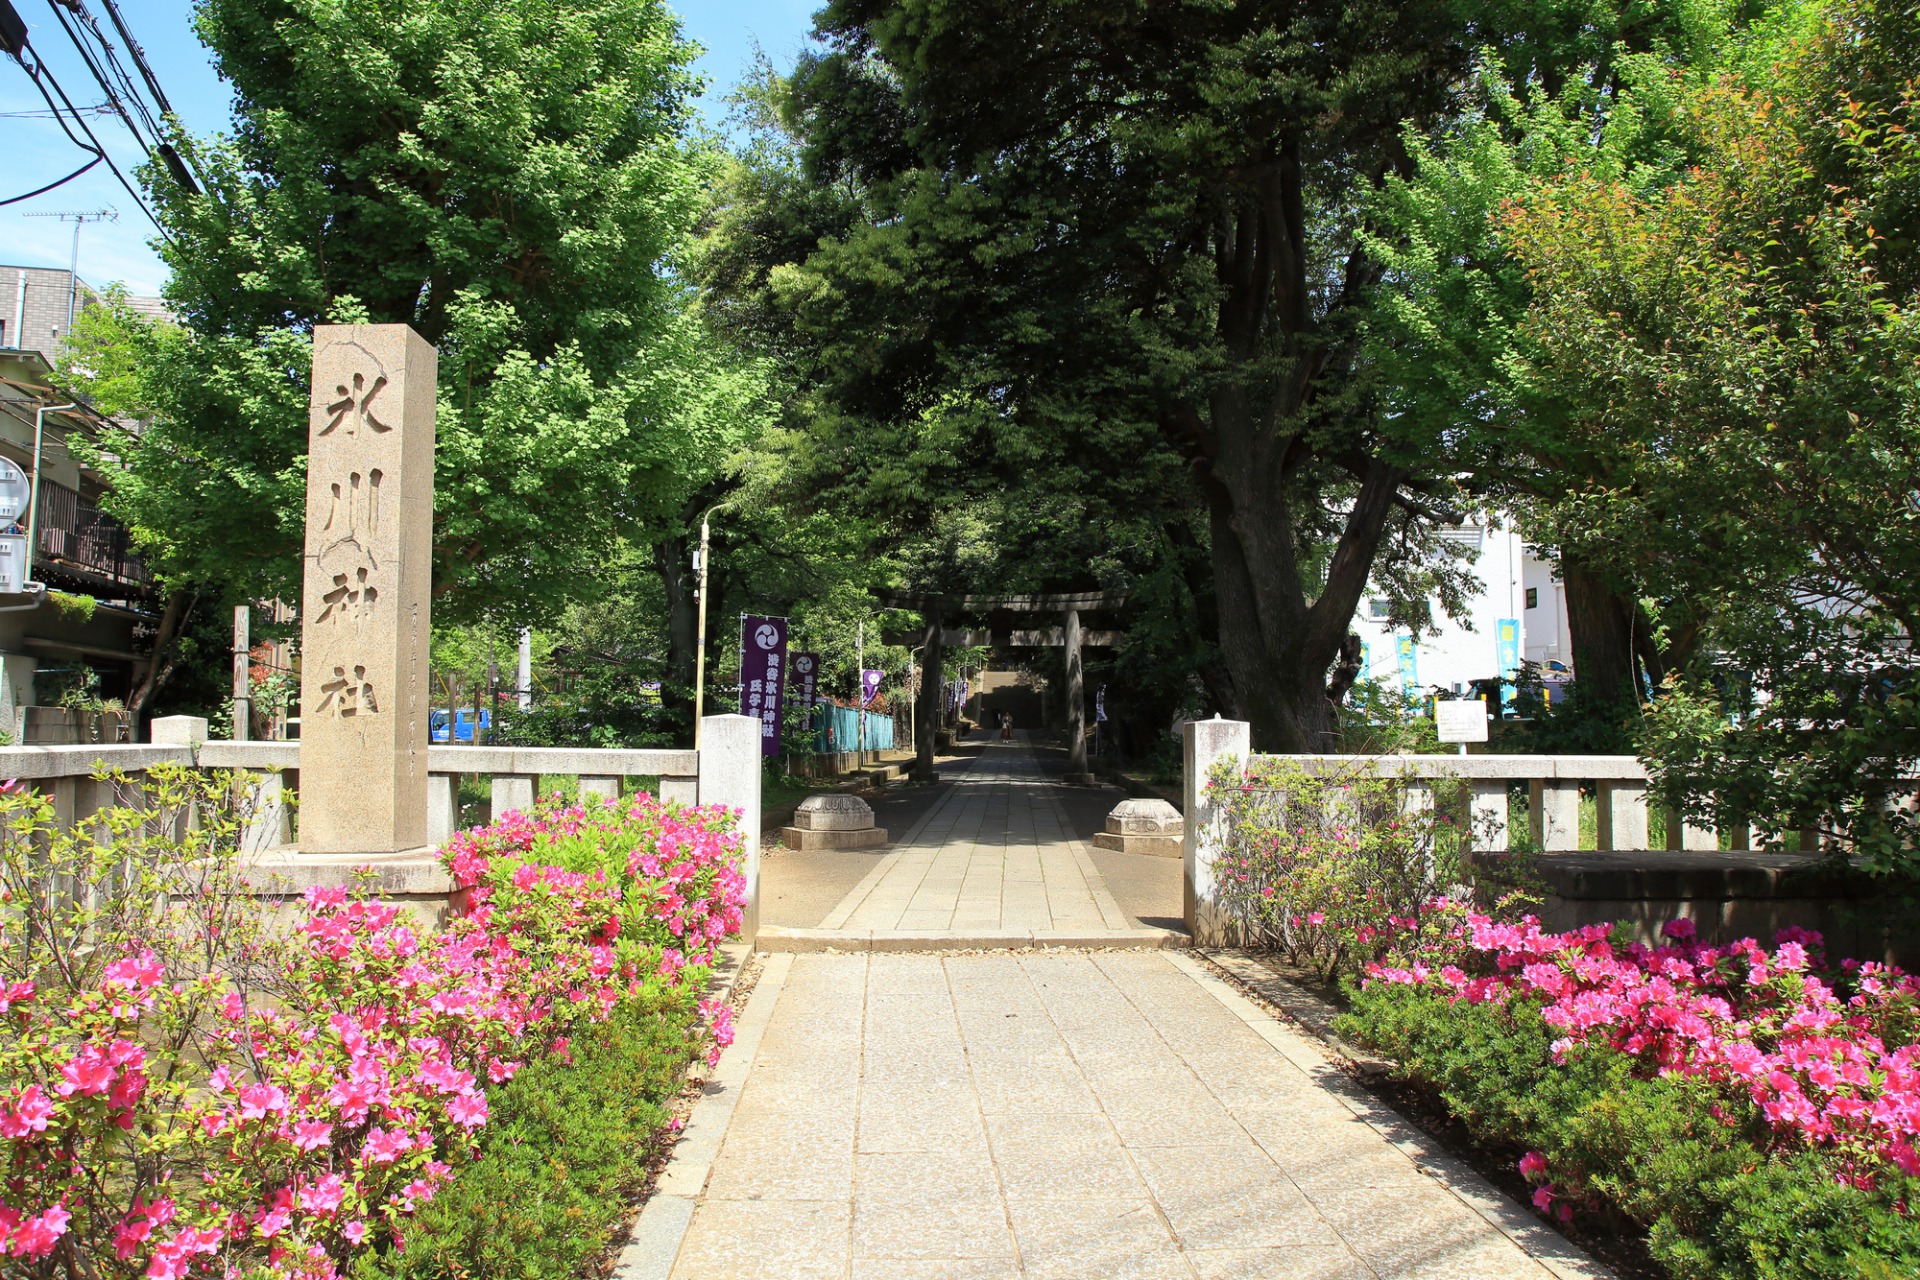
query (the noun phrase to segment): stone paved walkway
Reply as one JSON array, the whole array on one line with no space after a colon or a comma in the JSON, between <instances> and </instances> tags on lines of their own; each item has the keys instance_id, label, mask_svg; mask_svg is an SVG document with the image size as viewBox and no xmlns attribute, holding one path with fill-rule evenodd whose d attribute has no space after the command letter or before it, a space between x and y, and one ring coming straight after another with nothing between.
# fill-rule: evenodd
<instances>
[{"instance_id":1,"label":"stone paved walkway","mask_svg":"<svg viewBox=\"0 0 1920 1280\"><path fill-rule=\"evenodd\" d=\"M822 924L827 929L998 931L1066 930L1083 932L1127 928L1127 918L1106 888L1084 846L1075 837L1031 750L1022 741L1009 744L994 741L908 838Z\"/></svg>"},{"instance_id":2,"label":"stone paved walkway","mask_svg":"<svg viewBox=\"0 0 1920 1280\"><path fill-rule=\"evenodd\" d=\"M770 953L738 1029L621 1261L620 1280L1154 1280L1543 1279L1609 1274L1412 1131L1334 1068L1318 1043L1266 1014L1196 958L1179 952L1023 950L932 953ZM985 756L918 834L843 904L839 922L936 922L967 929L1044 919L1108 923L1111 897L1059 824L1029 752L1007 748Z\"/></svg>"}]
</instances>

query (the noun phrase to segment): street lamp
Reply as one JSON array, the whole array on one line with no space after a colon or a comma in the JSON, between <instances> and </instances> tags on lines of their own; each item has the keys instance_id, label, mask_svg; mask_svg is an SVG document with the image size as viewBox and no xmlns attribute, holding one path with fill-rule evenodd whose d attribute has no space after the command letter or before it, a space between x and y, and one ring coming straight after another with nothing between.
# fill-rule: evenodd
<instances>
[{"instance_id":1,"label":"street lamp","mask_svg":"<svg viewBox=\"0 0 1920 1280\"><path fill-rule=\"evenodd\" d=\"M734 504L730 501L713 504L701 517L699 545L696 557L697 586L696 591L697 626L694 743L696 751L700 745L704 698L704 678L706 651L708 561L710 534L709 519L715 513Z\"/></svg>"}]
</instances>

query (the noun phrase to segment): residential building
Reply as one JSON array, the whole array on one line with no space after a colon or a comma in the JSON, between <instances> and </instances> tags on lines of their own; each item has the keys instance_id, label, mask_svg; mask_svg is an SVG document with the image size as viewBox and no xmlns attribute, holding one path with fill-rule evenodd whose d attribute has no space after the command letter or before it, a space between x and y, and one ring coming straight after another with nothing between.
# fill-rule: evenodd
<instances>
[{"instance_id":1,"label":"residential building","mask_svg":"<svg viewBox=\"0 0 1920 1280\"><path fill-rule=\"evenodd\" d=\"M146 667L145 645L153 631L155 592L144 565L130 547L127 531L100 507L108 479L85 463L73 445L107 426L107 419L90 407L55 392L51 368L65 333L71 276L64 270L0 266L0 291L13 284L0 341L0 453L37 481L32 577L50 590L0 596L0 731L37 738L23 709L57 702L64 690L81 685L100 699L125 698ZM93 305L98 294L80 281L77 306ZM23 514L17 531L25 533L28 520ZM36 458L36 416L40 427Z\"/></svg>"},{"instance_id":2,"label":"residential building","mask_svg":"<svg viewBox=\"0 0 1920 1280\"><path fill-rule=\"evenodd\" d=\"M1549 672L1567 673L1572 666L1565 598L1549 551L1527 545L1509 523L1474 522L1446 530L1443 536L1476 552L1473 570L1481 584L1462 619L1449 619L1435 607L1438 634L1416 636L1388 624L1388 601L1378 593L1363 598L1352 627L1363 639L1363 677L1420 697L1435 689L1451 693L1467 693L1473 681L1512 675L1522 658Z\"/></svg>"}]
</instances>

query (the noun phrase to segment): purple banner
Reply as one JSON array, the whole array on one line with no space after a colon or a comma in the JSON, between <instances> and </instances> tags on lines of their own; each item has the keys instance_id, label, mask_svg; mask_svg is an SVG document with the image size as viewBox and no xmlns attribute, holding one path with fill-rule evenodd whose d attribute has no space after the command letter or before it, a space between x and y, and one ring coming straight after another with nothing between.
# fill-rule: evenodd
<instances>
[{"instance_id":1,"label":"purple banner","mask_svg":"<svg viewBox=\"0 0 1920 1280\"><path fill-rule=\"evenodd\" d=\"M862 693L861 704L863 708L870 705L878 695L883 679L883 672L879 670L864 669L861 673L861 678Z\"/></svg>"},{"instance_id":2,"label":"purple banner","mask_svg":"<svg viewBox=\"0 0 1920 1280\"><path fill-rule=\"evenodd\" d=\"M760 720L763 756L779 755L781 746L781 711L787 652L787 618L742 614L740 676L742 713L754 716Z\"/></svg>"},{"instance_id":3,"label":"purple banner","mask_svg":"<svg viewBox=\"0 0 1920 1280\"><path fill-rule=\"evenodd\" d=\"M801 707L811 709L816 701L816 692L820 666L819 654L810 652L795 652L790 655L789 666L789 687L792 699Z\"/></svg>"}]
</instances>

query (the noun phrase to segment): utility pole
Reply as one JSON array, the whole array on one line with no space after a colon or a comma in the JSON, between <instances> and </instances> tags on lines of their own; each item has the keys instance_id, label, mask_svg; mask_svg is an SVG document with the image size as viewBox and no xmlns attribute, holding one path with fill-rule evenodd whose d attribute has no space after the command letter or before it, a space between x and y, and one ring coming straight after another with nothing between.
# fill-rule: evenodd
<instances>
[{"instance_id":1,"label":"utility pole","mask_svg":"<svg viewBox=\"0 0 1920 1280\"><path fill-rule=\"evenodd\" d=\"M67 351L71 350L71 336L77 305L78 279L77 275L78 249L82 226L87 222L118 221L118 211L109 206L94 211L68 211L28 213L23 216L53 218L74 223L70 264L69 299L66 317L66 329L62 335ZM23 345L17 336L15 345Z\"/></svg>"},{"instance_id":2,"label":"utility pole","mask_svg":"<svg viewBox=\"0 0 1920 1280\"><path fill-rule=\"evenodd\" d=\"M858 623L856 645L856 697L857 711L856 734L856 767L863 767L865 763L866 741L866 702L864 656L864 618Z\"/></svg>"}]
</instances>

